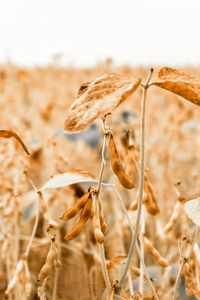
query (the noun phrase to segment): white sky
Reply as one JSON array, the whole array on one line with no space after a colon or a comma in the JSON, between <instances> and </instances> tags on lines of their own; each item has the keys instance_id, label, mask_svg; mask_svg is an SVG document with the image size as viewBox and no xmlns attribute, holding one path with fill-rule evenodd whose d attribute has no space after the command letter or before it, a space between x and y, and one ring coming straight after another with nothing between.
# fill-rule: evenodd
<instances>
[{"instance_id":1,"label":"white sky","mask_svg":"<svg viewBox=\"0 0 200 300\"><path fill-rule=\"evenodd\" d=\"M48 64L55 53L63 53L61 62L66 65L71 63L76 66L93 66L97 61L112 57L116 64L129 64L133 65L158 64L171 66L189 64L200 65L200 0L84 0L0 0L0 64L8 59L15 63L30 67L35 64Z\"/></svg>"}]
</instances>

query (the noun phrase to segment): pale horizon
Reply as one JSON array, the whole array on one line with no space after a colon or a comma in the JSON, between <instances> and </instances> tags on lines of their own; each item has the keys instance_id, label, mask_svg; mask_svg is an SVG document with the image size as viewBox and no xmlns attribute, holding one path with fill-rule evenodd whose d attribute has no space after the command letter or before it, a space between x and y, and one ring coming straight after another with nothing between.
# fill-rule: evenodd
<instances>
[{"instance_id":1,"label":"pale horizon","mask_svg":"<svg viewBox=\"0 0 200 300\"><path fill-rule=\"evenodd\" d=\"M0 64L10 61L17 65L30 67L36 65L49 65L56 53L61 55L59 61L62 66L72 65L78 67L91 67L111 57L116 65L127 65L137 66L141 65L196 66L200 66L200 45L197 33L200 26L200 1L173 1L163 2L156 0L150 2L141 0L135 1L128 0L120 1L110 1L102 0L101 3L90 0L83 1L77 0L71 1L61 0L57 1L53 0L31 1L22 0L14 1L9 0L0 3Z\"/></svg>"}]
</instances>

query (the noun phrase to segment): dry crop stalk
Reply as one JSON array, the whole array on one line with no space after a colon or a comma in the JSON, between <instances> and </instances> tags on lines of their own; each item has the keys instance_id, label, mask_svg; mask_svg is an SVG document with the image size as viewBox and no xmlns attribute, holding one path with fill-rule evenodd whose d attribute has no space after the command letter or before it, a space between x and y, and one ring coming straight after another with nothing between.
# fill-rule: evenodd
<instances>
[{"instance_id":1,"label":"dry crop stalk","mask_svg":"<svg viewBox=\"0 0 200 300\"><path fill-rule=\"evenodd\" d=\"M144 168L145 164L144 157L144 152L145 145L144 147L145 137L145 115L146 99L147 91L149 87L149 82L151 78L153 71L153 69L151 69L148 77L146 82L143 86L144 89L143 92L142 106L141 113L141 135L140 152L141 150L140 157L140 174L139 195L139 199L137 213L134 234L132 238L130 247L127 260L119 282L119 286L123 286L122 285L124 281L130 265L138 234L139 227L141 214L142 204L143 195L144 181Z\"/></svg>"}]
</instances>

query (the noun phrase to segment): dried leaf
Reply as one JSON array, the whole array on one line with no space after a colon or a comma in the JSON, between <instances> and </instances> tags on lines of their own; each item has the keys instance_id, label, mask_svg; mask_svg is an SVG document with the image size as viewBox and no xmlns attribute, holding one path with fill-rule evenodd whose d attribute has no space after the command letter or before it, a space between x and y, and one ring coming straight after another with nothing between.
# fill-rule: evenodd
<instances>
[{"instance_id":1,"label":"dried leaf","mask_svg":"<svg viewBox=\"0 0 200 300\"><path fill-rule=\"evenodd\" d=\"M95 120L106 115L111 112L132 94L139 86L141 82L140 78L136 79L129 77L125 75L114 73L108 73L104 75L91 82L84 83L80 88L78 92L78 98L72 105L68 111L67 116L64 127L65 133L76 133L84 130L90 126Z\"/></svg>"},{"instance_id":2,"label":"dried leaf","mask_svg":"<svg viewBox=\"0 0 200 300\"><path fill-rule=\"evenodd\" d=\"M184 208L185 212L188 216L193 222L194 223L198 226L200 226L200 198L196 198L198 199L194 199L189 201L185 203Z\"/></svg>"},{"instance_id":3,"label":"dried leaf","mask_svg":"<svg viewBox=\"0 0 200 300\"><path fill-rule=\"evenodd\" d=\"M175 69L166 67L161 69L157 75L158 76L153 79L152 84L153 84L167 90L172 92L190 101L195 104L200 106L200 80L191 75Z\"/></svg>"},{"instance_id":4,"label":"dried leaf","mask_svg":"<svg viewBox=\"0 0 200 300\"><path fill-rule=\"evenodd\" d=\"M75 170L73 171L60 174L54 176L40 189L41 191L50 188L56 188L65 186L70 185L75 183L84 182L93 182L97 180L95 176L89 172L88 171L80 170Z\"/></svg>"},{"instance_id":5,"label":"dried leaf","mask_svg":"<svg viewBox=\"0 0 200 300\"><path fill-rule=\"evenodd\" d=\"M24 150L28 155L30 154L27 148L23 142L20 138L15 132L6 130L0 130L0 137L8 139L9 138L13 137L20 143Z\"/></svg>"}]
</instances>

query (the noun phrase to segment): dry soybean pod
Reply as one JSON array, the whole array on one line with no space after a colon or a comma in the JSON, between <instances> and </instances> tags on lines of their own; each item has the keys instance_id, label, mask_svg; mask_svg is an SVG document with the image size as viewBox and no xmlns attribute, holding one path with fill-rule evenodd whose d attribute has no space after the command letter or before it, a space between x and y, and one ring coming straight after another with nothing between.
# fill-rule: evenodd
<instances>
[{"instance_id":1,"label":"dry soybean pod","mask_svg":"<svg viewBox=\"0 0 200 300\"><path fill-rule=\"evenodd\" d=\"M88 190L72 207L66 210L62 217L60 217L61 220L65 220L66 221L74 217L85 205L88 200L88 199L90 195L90 191Z\"/></svg>"},{"instance_id":2,"label":"dry soybean pod","mask_svg":"<svg viewBox=\"0 0 200 300\"><path fill-rule=\"evenodd\" d=\"M98 200L99 208L99 218L101 227L101 231L103 232L104 235L107 231L107 225L105 221L105 219L103 213L102 201L101 200L99 196Z\"/></svg>"},{"instance_id":3,"label":"dry soybean pod","mask_svg":"<svg viewBox=\"0 0 200 300\"><path fill-rule=\"evenodd\" d=\"M119 157L114 139L114 137L112 133L109 140L109 146L111 157L111 164L113 171L116 175L123 186L128 189L132 189L135 185L133 181L125 172Z\"/></svg>"},{"instance_id":4,"label":"dry soybean pod","mask_svg":"<svg viewBox=\"0 0 200 300\"><path fill-rule=\"evenodd\" d=\"M30 296L31 292L31 279L30 274L27 263L26 259L24 259L23 262L23 286L24 292L27 298Z\"/></svg>"},{"instance_id":5,"label":"dry soybean pod","mask_svg":"<svg viewBox=\"0 0 200 300\"><path fill-rule=\"evenodd\" d=\"M95 201L96 202L94 198L93 197L92 208L92 229L93 227L94 236L97 242L101 244L104 242L104 235L102 231L101 230L100 226L100 222L97 216L96 209L96 205ZM93 196L96 197L95 193Z\"/></svg>"},{"instance_id":6,"label":"dry soybean pod","mask_svg":"<svg viewBox=\"0 0 200 300\"><path fill-rule=\"evenodd\" d=\"M148 196L148 186L147 181L145 178L144 185L144 190L142 203L146 204L145 203L148 201L149 194ZM133 211L137 209L139 197L139 190L137 193L136 200L133 201L130 207L130 210L134 210Z\"/></svg>"},{"instance_id":7,"label":"dry soybean pod","mask_svg":"<svg viewBox=\"0 0 200 300\"><path fill-rule=\"evenodd\" d=\"M76 224L67 234L64 238L64 239L68 241L72 240L78 236L79 236L82 231L85 224L87 222L91 215L92 202L92 198L90 197L89 197L83 209L82 210L79 221Z\"/></svg>"},{"instance_id":8,"label":"dry soybean pod","mask_svg":"<svg viewBox=\"0 0 200 300\"><path fill-rule=\"evenodd\" d=\"M156 259L160 266L164 267L165 268L169 266L169 264L161 255L154 247L145 235L144 236L144 243L146 247L155 259Z\"/></svg>"},{"instance_id":9,"label":"dry soybean pod","mask_svg":"<svg viewBox=\"0 0 200 300\"><path fill-rule=\"evenodd\" d=\"M130 268L135 275L139 277L140 277L140 273L141 273L139 268L138 268L131 266L130 267ZM144 279L147 280L147 278L145 274L144 275Z\"/></svg>"},{"instance_id":10,"label":"dry soybean pod","mask_svg":"<svg viewBox=\"0 0 200 300\"><path fill-rule=\"evenodd\" d=\"M199 300L200 298L200 290L198 288L196 283L195 282L192 288L193 293L197 300Z\"/></svg>"},{"instance_id":11,"label":"dry soybean pod","mask_svg":"<svg viewBox=\"0 0 200 300\"><path fill-rule=\"evenodd\" d=\"M152 215L156 215L157 214L157 210L156 206L151 203L151 200L149 194L148 196L144 202L143 202L145 206L148 213Z\"/></svg>"},{"instance_id":12,"label":"dry soybean pod","mask_svg":"<svg viewBox=\"0 0 200 300\"><path fill-rule=\"evenodd\" d=\"M136 198L132 203L130 207L130 210L134 211L137 210L139 197L139 192L137 192L137 194Z\"/></svg>"},{"instance_id":13,"label":"dry soybean pod","mask_svg":"<svg viewBox=\"0 0 200 300\"><path fill-rule=\"evenodd\" d=\"M133 157L132 154L132 149L130 147L128 148L127 157L126 169L125 171L127 175L131 177L133 167L134 163Z\"/></svg>"},{"instance_id":14,"label":"dry soybean pod","mask_svg":"<svg viewBox=\"0 0 200 300\"><path fill-rule=\"evenodd\" d=\"M178 219L181 208L181 204L180 201L177 201L176 206L175 204L174 210L168 223L165 227L164 230L165 233L167 233L171 231Z\"/></svg>"},{"instance_id":15,"label":"dry soybean pod","mask_svg":"<svg viewBox=\"0 0 200 300\"><path fill-rule=\"evenodd\" d=\"M194 284L193 277L194 275L192 269L189 264L189 263L186 262L184 266L183 271L185 279L186 294L188 297L192 297L193 291L192 293L192 288Z\"/></svg>"},{"instance_id":16,"label":"dry soybean pod","mask_svg":"<svg viewBox=\"0 0 200 300\"><path fill-rule=\"evenodd\" d=\"M153 187L151 183L148 181L148 187L151 198L156 208L158 214L159 212L160 214L160 209L159 207L157 198Z\"/></svg>"},{"instance_id":17,"label":"dry soybean pod","mask_svg":"<svg viewBox=\"0 0 200 300\"><path fill-rule=\"evenodd\" d=\"M59 226L55 221L51 219L50 215L49 215L47 206L42 193L43 192L39 191L37 192L39 196L39 200L43 215L44 219L48 224L48 227L51 228L58 229L59 227Z\"/></svg>"},{"instance_id":18,"label":"dry soybean pod","mask_svg":"<svg viewBox=\"0 0 200 300\"><path fill-rule=\"evenodd\" d=\"M144 186L144 191L143 202L145 206L148 213L152 215L156 215L157 213L157 209L155 205L155 204L152 203L151 198L151 194L149 190L149 184L146 178L145 177Z\"/></svg>"},{"instance_id":19,"label":"dry soybean pod","mask_svg":"<svg viewBox=\"0 0 200 300\"><path fill-rule=\"evenodd\" d=\"M51 247L47 256L46 261L44 265L40 271L39 275L38 276L37 282L40 283L38 282L44 281L44 280L49 274L54 264L54 261L56 257L56 248L55 241L55 237L54 235L51 239Z\"/></svg>"},{"instance_id":20,"label":"dry soybean pod","mask_svg":"<svg viewBox=\"0 0 200 300\"><path fill-rule=\"evenodd\" d=\"M9 283L7 288L5 292L6 295L10 294L13 290L19 277L23 270L23 255L22 255L17 265L15 273L12 279Z\"/></svg>"}]
</instances>

